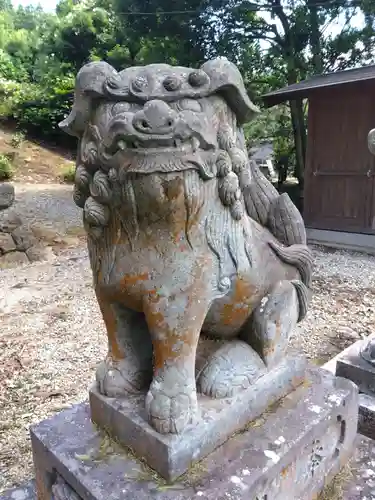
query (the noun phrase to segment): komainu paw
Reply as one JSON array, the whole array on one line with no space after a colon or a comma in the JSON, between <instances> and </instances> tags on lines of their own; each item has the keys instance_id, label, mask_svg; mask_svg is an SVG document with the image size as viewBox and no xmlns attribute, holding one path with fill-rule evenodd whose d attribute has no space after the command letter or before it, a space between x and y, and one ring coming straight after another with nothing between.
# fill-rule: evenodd
<instances>
[{"instance_id":1,"label":"komainu paw","mask_svg":"<svg viewBox=\"0 0 375 500\"><path fill-rule=\"evenodd\" d=\"M101 393L109 397L118 397L131 394L136 394L138 393L147 387L151 380L152 372L143 371L130 366L129 362L125 360L118 361L114 361L110 358L108 358L100 364L96 372L96 379L100 393Z\"/></svg>"},{"instance_id":2,"label":"komainu paw","mask_svg":"<svg viewBox=\"0 0 375 500\"><path fill-rule=\"evenodd\" d=\"M242 341L236 340L224 345L213 354L198 376L198 391L208 396L216 398L221 398L232 397L251 386L259 378L266 373L266 368L264 363L259 356L249 345Z\"/></svg>"},{"instance_id":3,"label":"komainu paw","mask_svg":"<svg viewBox=\"0 0 375 500\"><path fill-rule=\"evenodd\" d=\"M195 424L198 419L198 405L195 385L187 385L173 384L171 388L167 388L156 378L152 383L146 398L146 409L150 423L160 434L180 434L191 424Z\"/></svg>"}]
</instances>

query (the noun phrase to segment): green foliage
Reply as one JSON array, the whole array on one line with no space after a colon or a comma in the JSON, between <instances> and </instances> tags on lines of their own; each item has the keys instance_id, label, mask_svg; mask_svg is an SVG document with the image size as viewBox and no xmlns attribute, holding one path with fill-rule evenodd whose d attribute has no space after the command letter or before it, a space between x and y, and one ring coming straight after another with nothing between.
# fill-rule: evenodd
<instances>
[{"instance_id":1,"label":"green foliage","mask_svg":"<svg viewBox=\"0 0 375 500\"><path fill-rule=\"evenodd\" d=\"M68 183L74 183L75 177L75 172L76 168L74 162L71 162L71 163L63 165L61 169L61 174L60 176L63 182Z\"/></svg>"},{"instance_id":2,"label":"green foliage","mask_svg":"<svg viewBox=\"0 0 375 500\"><path fill-rule=\"evenodd\" d=\"M5 82L0 82L0 116L11 118L15 119L22 128L42 136L53 137L60 135L58 124L69 112L73 101L74 80L73 76L56 76L43 80L41 85L31 84L21 84Z\"/></svg>"},{"instance_id":3,"label":"green foliage","mask_svg":"<svg viewBox=\"0 0 375 500\"><path fill-rule=\"evenodd\" d=\"M8 156L4 154L0 154L0 181L3 181L11 179L13 175L14 171L13 166L11 160Z\"/></svg>"},{"instance_id":4,"label":"green foliage","mask_svg":"<svg viewBox=\"0 0 375 500\"><path fill-rule=\"evenodd\" d=\"M19 148L22 144L24 141L26 137L25 133L21 131L18 131L14 133L11 139L10 143L13 148Z\"/></svg>"},{"instance_id":5,"label":"green foliage","mask_svg":"<svg viewBox=\"0 0 375 500\"><path fill-rule=\"evenodd\" d=\"M70 110L73 96L74 76L82 65L90 61L104 59L118 69L130 66L160 62L197 67L205 60L219 55L227 57L238 65L244 77L246 87L253 101L262 107L261 95L271 90L295 83L314 74L329 70L341 69L372 61L375 38L375 9L373 0L344 0L320 2L313 0L259 0L252 2L245 0L114 0L60 0L55 14L46 13L39 7L12 7L11 0L0 0L0 117L15 119L24 130L60 140L62 136L57 125ZM262 140L273 140L276 160L286 155L302 180L306 128L303 105L299 104L289 109L286 105L263 111L259 117L245 127L247 142L252 145ZM365 22L363 28L351 23L352 16L360 11L364 14ZM342 29L334 32L328 30L339 18L344 20Z\"/></svg>"}]
</instances>

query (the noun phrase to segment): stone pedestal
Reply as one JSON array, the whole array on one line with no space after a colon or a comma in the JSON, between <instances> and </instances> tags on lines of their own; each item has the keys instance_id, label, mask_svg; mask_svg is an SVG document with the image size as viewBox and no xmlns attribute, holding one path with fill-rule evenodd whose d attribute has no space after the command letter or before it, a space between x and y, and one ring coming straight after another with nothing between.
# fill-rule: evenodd
<instances>
[{"instance_id":1,"label":"stone pedestal","mask_svg":"<svg viewBox=\"0 0 375 500\"><path fill-rule=\"evenodd\" d=\"M94 422L122 444L131 448L136 456L142 459L165 479L174 480L186 472L193 463L205 457L248 423L262 414L268 407L288 394L304 381L306 370L306 360L300 356L289 356L275 369L259 378L252 387L229 399L214 399L199 395L200 420L198 425L190 426L180 435L161 435L149 425L145 412L145 396L116 399L102 396L94 386L90 392L91 417Z\"/></svg>"},{"instance_id":2,"label":"stone pedestal","mask_svg":"<svg viewBox=\"0 0 375 500\"><path fill-rule=\"evenodd\" d=\"M361 352L366 346L369 341L374 342L375 338L371 337L370 339L361 340L352 345L349 349L344 352L342 356L337 359L336 368L336 376L343 377L349 379L357 385L360 393L359 398L359 412L358 431L365 436L375 440L375 366L362 357Z\"/></svg>"},{"instance_id":3,"label":"stone pedestal","mask_svg":"<svg viewBox=\"0 0 375 500\"><path fill-rule=\"evenodd\" d=\"M306 382L242 429L176 481L168 483L154 471L135 458L132 452L113 442L92 423L89 406L85 404L78 405L32 428L31 433L36 473L37 499L72 500L147 500L180 500L200 498L212 500L224 499L283 500L312 499L339 470L352 454L356 434L358 414L358 389L349 381L335 377L319 369L312 369L308 374ZM10 494L3 499L14 499Z\"/></svg>"}]
</instances>

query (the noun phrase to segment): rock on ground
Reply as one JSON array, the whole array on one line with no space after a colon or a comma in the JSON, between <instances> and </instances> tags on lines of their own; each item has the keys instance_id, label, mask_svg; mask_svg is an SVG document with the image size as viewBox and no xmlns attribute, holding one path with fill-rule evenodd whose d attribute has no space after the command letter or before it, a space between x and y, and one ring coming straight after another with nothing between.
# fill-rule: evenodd
<instances>
[{"instance_id":1,"label":"rock on ground","mask_svg":"<svg viewBox=\"0 0 375 500\"><path fill-rule=\"evenodd\" d=\"M1 184L0 185L0 210L3 210L11 206L14 201L15 195L14 186L9 183L3 183Z\"/></svg>"}]
</instances>

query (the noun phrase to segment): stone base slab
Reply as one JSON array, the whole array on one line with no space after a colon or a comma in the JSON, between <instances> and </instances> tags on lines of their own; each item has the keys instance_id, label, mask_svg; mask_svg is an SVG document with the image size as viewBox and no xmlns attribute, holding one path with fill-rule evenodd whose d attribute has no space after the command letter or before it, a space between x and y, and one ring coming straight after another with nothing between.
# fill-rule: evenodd
<instances>
[{"instance_id":1,"label":"stone base slab","mask_svg":"<svg viewBox=\"0 0 375 500\"><path fill-rule=\"evenodd\" d=\"M355 450L354 454L349 464L335 480L327 486L334 491L340 491L340 496L342 500L358 500L371 499L374 495L374 480L370 478L375 477L375 446L373 440L357 434ZM0 500L37 500L35 485L35 481L29 481L0 495Z\"/></svg>"},{"instance_id":2,"label":"stone base slab","mask_svg":"<svg viewBox=\"0 0 375 500\"><path fill-rule=\"evenodd\" d=\"M137 457L143 460L167 480L173 480L185 473L194 463L205 457L248 423L258 417L271 405L289 393L304 381L306 372L306 360L300 356L286 358L276 369L260 378L252 387L232 398L224 399L214 399L199 395L200 419L198 424L187 428L182 435L161 435L149 425L145 412L145 396L117 399L103 396L94 387L90 392L91 417L94 422L122 444L131 448Z\"/></svg>"},{"instance_id":3,"label":"stone base slab","mask_svg":"<svg viewBox=\"0 0 375 500\"><path fill-rule=\"evenodd\" d=\"M336 375L350 380L358 386L360 392L359 399L359 409L358 432L363 435L375 440L375 367L362 358L360 354L361 348L365 346L369 339L365 339L356 342L346 350L337 358L336 365Z\"/></svg>"},{"instance_id":4,"label":"stone base slab","mask_svg":"<svg viewBox=\"0 0 375 500\"><path fill-rule=\"evenodd\" d=\"M375 367L362 358L360 351L367 344L368 338L355 343L337 359L336 366L336 375L350 380L358 386L360 392L375 397Z\"/></svg>"},{"instance_id":5,"label":"stone base slab","mask_svg":"<svg viewBox=\"0 0 375 500\"><path fill-rule=\"evenodd\" d=\"M358 432L362 435L375 440L375 397L364 394L359 394L359 409ZM374 485L375 488L375 482Z\"/></svg>"},{"instance_id":6,"label":"stone base slab","mask_svg":"<svg viewBox=\"0 0 375 500\"><path fill-rule=\"evenodd\" d=\"M349 381L335 377L321 369L312 369L308 374L308 383L302 385L228 441L191 469L177 481L168 484L159 475L137 460L131 452L110 441L108 437L91 422L89 406L85 404L77 405L32 428L31 434L36 475L37 500L50 500L56 478L63 479L72 489L79 499L86 500L173 500L203 499L210 500L230 498L234 500L246 499L259 500L311 500L348 460L353 451L358 419L358 389Z\"/></svg>"}]
</instances>

